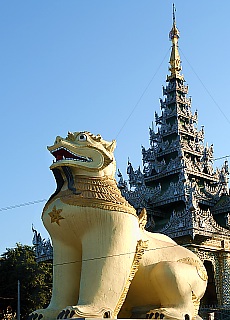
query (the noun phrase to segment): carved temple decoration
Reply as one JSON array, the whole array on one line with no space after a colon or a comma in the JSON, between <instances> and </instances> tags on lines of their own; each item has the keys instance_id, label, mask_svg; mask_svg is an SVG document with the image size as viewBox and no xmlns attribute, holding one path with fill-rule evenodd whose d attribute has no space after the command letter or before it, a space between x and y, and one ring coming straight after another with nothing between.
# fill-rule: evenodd
<instances>
[{"instance_id":1,"label":"carved temple decoration","mask_svg":"<svg viewBox=\"0 0 230 320\"><path fill-rule=\"evenodd\" d=\"M204 261L209 261L213 266L214 277L218 304L222 304L226 308L230 307L230 277L228 272L230 264L230 200L228 184L228 164L226 160L221 168L214 169L214 146L204 143L205 132L204 127L198 128L198 111L192 112L192 99L188 95L189 89L181 72L182 68L178 47L179 33L174 20L169 36L172 43L169 70L169 74L166 79L167 86L163 86L163 96L160 100L160 113L155 112L155 125L149 129L149 138L150 144L149 148L142 147L143 172L140 167L136 171L129 161L127 173L129 178L127 183L120 172L120 180L118 184L123 194L139 213L142 208L146 208L148 215L147 229L153 232L161 232L171 237L179 243L189 247Z\"/></svg>"},{"instance_id":2,"label":"carved temple decoration","mask_svg":"<svg viewBox=\"0 0 230 320\"><path fill-rule=\"evenodd\" d=\"M32 230L34 234L32 242L35 250L36 260L37 262L46 261L52 261L53 257L53 248L49 239L45 240L46 239L42 239L41 234L36 231L32 225Z\"/></svg>"}]
</instances>

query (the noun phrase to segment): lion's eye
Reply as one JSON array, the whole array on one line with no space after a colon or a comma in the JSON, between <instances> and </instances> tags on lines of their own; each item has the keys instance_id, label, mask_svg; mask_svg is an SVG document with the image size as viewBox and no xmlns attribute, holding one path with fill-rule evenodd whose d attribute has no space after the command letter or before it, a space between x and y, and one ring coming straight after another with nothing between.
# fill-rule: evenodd
<instances>
[{"instance_id":1,"label":"lion's eye","mask_svg":"<svg viewBox=\"0 0 230 320\"><path fill-rule=\"evenodd\" d=\"M80 134L78 137L79 141L86 141L87 140L87 136L84 134Z\"/></svg>"}]
</instances>

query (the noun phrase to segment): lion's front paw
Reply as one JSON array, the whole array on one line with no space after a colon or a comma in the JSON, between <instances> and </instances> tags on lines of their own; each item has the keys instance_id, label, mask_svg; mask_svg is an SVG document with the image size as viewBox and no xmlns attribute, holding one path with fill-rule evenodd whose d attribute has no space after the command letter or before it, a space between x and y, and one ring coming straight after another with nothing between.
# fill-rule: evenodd
<instances>
[{"instance_id":1,"label":"lion's front paw","mask_svg":"<svg viewBox=\"0 0 230 320\"><path fill-rule=\"evenodd\" d=\"M72 318L76 319L95 318L111 318L112 313L110 309L102 307L100 308L95 308L95 306L89 305L78 305L76 306L69 306L62 310L58 315L57 319L67 319Z\"/></svg>"},{"instance_id":2,"label":"lion's front paw","mask_svg":"<svg viewBox=\"0 0 230 320\"><path fill-rule=\"evenodd\" d=\"M165 315L163 313L155 312L151 310L152 311L150 311L146 314L146 318L149 319L164 319L165 317Z\"/></svg>"},{"instance_id":3,"label":"lion's front paw","mask_svg":"<svg viewBox=\"0 0 230 320\"><path fill-rule=\"evenodd\" d=\"M74 318L72 317L76 318L73 316L77 314L76 313L74 309L70 307L66 307L68 308L62 310L58 315L57 319L61 319ZM79 316L78 318L80 318Z\"/></svg>"},{"instance_id":4,"label":"lion's front paw","mask_svg":"<svg viewBox=\"0 0 230 320\"><path fill-rule=\"evenodd\" d=\"M33 312L29 315L27 320L45 320L56 319L59 312L59 310L51 309L52 308L48 308L46 309L39 309Z\"/></svg>"},{"instance_id":5,"label":"lion's front paw","mask_svg":"<svg viewBox=\"0 0 230 320\"><path fill-rule=\"evenodd\" d=\"M43 318L43 314L35 311L36 312L33 312L29 315L27 320L39 320Z\"/></svg>"},{"instance_id":6,"label":"lion's front paw","mask_svg":"<svg viewBox=\"0 0 230 320\"><path fill-rule=\"evenodd\" d=\"M184 311L179 309L173 308L158 308L160 309L149 310L151 311L147 312L146 317L148 319L156 319L173 320L182 320L191 319L191 318L188 314L183 312Z\"/></svg>"}]
</instances>

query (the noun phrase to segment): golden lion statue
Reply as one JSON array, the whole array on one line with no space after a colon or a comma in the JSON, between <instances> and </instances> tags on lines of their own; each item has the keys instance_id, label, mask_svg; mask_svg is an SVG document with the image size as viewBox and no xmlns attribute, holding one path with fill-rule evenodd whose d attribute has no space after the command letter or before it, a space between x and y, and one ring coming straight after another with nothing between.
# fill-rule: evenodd
<instances>
[{"instance_id":1,"label":"golden lion statue","mask_svg":"<svg viewBox=\"0 0 230 320\"><path fill-rule=\"evenodd\" d=\"M41 320L75 318L135 318L176 319L202 319L198 316L199 302L205 291L207 282L207 276L206 271L202 263L195 254L185 248L178 245L168 237L160 234L145 232L146 214L144 209L138 218L134 209L122 196L114 179L115 171L115 161L113 153L116 141L106 142L100 135L96 136L88 132L69 133L66 138L57 137L53 146L47 148L56 159L50 168L53 172L57 183L57 189L47 202L43 211L42 218L45 226L51 236L54 250L53 265L53 284L52 297L48 308L35 311L29 316L30 320L36 319Z\"/></svg>"}]
</instances>

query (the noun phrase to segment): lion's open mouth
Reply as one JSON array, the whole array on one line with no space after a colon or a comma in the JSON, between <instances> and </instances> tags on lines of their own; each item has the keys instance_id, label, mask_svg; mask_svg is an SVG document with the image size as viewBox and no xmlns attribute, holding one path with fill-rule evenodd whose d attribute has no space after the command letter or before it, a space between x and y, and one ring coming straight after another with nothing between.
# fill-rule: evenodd
<instances>
[{"instance_id":1,"label":"lion's open mouth","mask_svg":"<svg viewBox=\"0 0 230 320\"><path fill-rule=\"evenodd\" d=\"M64 160L71 160L85 162L92 162L93 160L91 158L82 156L80 155L75 154L71 152L65 148L64 147L60 147L60 148L55 149L52 153L56 160L56 162Z\"/></svg>"}]
</instances>

